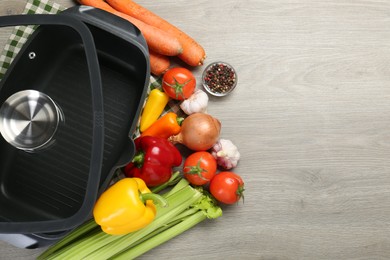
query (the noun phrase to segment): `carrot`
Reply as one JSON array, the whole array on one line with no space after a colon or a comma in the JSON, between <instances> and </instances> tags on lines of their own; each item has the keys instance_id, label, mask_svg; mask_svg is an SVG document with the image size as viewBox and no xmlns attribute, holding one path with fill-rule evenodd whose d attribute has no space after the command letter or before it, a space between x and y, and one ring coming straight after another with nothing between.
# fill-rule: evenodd
<instances>
[{"instance_id":1,"label":"carrot","mask_svg":"<svg viewBox=\"0 0 390 260\"><path fill-rule=\"evenodd\" d=\"M147 24L135 18L128 15L122 13L118 11L113 8L103 0L78 0L79 4L95 7L111 13L127 20L137 27L143 35L150 49L154 51L163 55L171 56L175 56L181 53L183 50L181 45L177 38L174 37L160 29L153 26Z\"/></svg>"},{"instance_id":2,"label":"carrot","mask_svg":"<svg viewBox=\"0 0 390 260\"><path fill-rule=\"evenodd\" d=\"M136 3L131 0L106 0L107 3L115 9L121 12L131 16L144 22L150 25L154 26L163 30L171 34L177 38L181 44L183 49L182 53L177 56L189 65L194 66L202 65L206 55L205 51L201 45L188 35L156 14Z\"/></svg>"},{"instance_id":3,"label":"carrot","mask_svg":"<svg viewBox=\"0 0 390 260\"><path fill-rule=\"evenodd\" d=\"M162 55L151 50L149 50L150 58L150 63L151 73L156 76L159 76L166 72L169 68L170 66L170 61L168 56Z\"/></svg>"}]
</instances>

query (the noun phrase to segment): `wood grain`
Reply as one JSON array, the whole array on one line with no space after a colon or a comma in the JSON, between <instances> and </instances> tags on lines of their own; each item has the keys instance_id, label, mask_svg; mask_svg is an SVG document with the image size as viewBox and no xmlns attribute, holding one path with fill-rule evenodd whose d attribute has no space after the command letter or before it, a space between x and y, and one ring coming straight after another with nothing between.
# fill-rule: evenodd
<instances>
[{"instance_id":1,"label":"wood grain","mask_svg":"<svg viewBox=\"0 0 390 260\"><path fill-rule=\"evenodd\" d=\"M208 57L205 64L218 60L229 62L238 70L238 87L230 96L223 98L211 98L208 111L222 121L222 138L231 139L239 147L242 158L236 170L246 181L245 202L224 208L224 216L216 221L208 221L144 255L142 259L390 259L390 253L390 101L390 6L387 0L310 0L281 0L275 1L255 0L239 1L235 0L197 1L178 0L156 1L137 1L192 35L205 47ZM23 250L0 242L0 259L33 259L41 250ZM0 3L0 13L5 14L10 10L19 10L20 2L7 0ZM202 68L193 69L199 82ZM61 4L71 6L73 1L57 0ZM8 37L2 32L1 38Z\"/></svg>"},{"instance_id":2,"label":"wood grain","mask_svg":"<svg viewBox=\"0 0 390 260\"><path fill-rule=\"evenodd\" d=\"M11 0L13 1L3 1L5 2L1 4L0 9L0 14L3 15L9 15L21 13L23 11L25 4L25 2L23 1Z\"/></svg>"}]
</instances>

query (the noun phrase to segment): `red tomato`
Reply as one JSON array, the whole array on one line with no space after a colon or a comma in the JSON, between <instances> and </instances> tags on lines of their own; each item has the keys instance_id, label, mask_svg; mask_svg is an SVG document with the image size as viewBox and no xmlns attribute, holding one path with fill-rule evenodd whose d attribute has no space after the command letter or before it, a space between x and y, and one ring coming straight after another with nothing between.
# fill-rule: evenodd
<instances>
[{"instance_id":1,"label":"red tomato","mask_svg":"<svg viewBox=\"0 0 390 260\"><path fill-rule=\"evenodd\" d=\"M162 81L162 86L164 91L167 95L173 99L178 100L183 100L189 98L193 93L195 89L196 85L196 80L193 74L187 69L180 67L176 67L168 70L164 75Z\"/></svg>"},{"instance_id":2,"label":"red tomato","mask_svg":"<svg viewBox=\"0 0 390 260\"><path fill-rule=\"evenodd\" d=\"M232 204L238 201L243 196L244 188L244 183L241 177L233 172L229 172L225 171L218 174L211 180L209 189L211 194L219 201L226 204Z\"/></svg>"},{"instance_id":3,"label":"red tomato","mask_svg":"<svg viewBox=\"0 0 390 260\"><path fill-rule=\"evenodd\" d=\"M191 184L196 185L202 185L208 183L215 175L217 168L217 163L215 159L209 152L203 151L198 151L200 152L195 152L188 156L184 163L183 170L184 176Z\"/></svg>"}]
</instances>

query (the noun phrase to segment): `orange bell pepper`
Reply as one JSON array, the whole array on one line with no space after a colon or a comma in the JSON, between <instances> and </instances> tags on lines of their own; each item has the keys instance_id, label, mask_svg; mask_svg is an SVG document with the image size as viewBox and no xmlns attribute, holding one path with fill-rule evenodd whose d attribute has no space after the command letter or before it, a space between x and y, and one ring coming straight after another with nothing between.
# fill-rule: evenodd
<instances>
[{"instance_id":1,"label":"orange bell pepper","mask_svg":"<svg viewBox=\"0 0 390 260\"><path fill-rule=\"evenodd\" d=\"M156 121L147 129L141 134L141 137L145 136L149 136L166 138L166 139L173 135L175 135L179 133L181 129L181 123L183 122L184 118L178 117L176 113L172 112L168 112Z\"/></svg>"}]
</instances>

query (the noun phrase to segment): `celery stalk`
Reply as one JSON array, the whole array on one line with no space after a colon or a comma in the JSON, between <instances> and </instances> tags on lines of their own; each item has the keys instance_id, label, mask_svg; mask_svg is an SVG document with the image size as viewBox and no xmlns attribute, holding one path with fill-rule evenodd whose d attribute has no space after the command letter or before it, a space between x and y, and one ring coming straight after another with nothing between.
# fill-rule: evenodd
<instances>
[{"instance_id":1,"label":"celery stalk","mask_svg":"<svg viewBox=\"0 0 390 260\"><path fill-rule=\"evenodd\" d=\"M173 218L167 223L163 225L157 229L150 233L146 236L139 240L130 247L133 247L149 239L157 234L158 234L174 226L182 221L183 221L184 218L197 212L199 210L192 208L186 210L182 213Z\"/></svg>"},{"instance_id":2,"label":"celery stalk","mask_svg":"<svg viewBox=\"0 0 390 260\"><path fill-rule=\"evenodd\" d=\"M76 242L54 253L52 258L60 257L66 259L80 259L91 255L91 259L106 258L105 255L110 255L111 252L117 253L116 248L126 248L130 245L136 242L144 236L156 229L167 222L173 217L179 214L195 202L201 198L202 194L188 185L167 198L169 206L164 208L157 206L157 211L158 213L156 219L146 227L138 231L133 232L126 235L118 236L109 235L102 232L82 240ZM169 216L162 220L161 217L167 215ZM105 249L109 252L101 253ZM97 257L93 256L97 255Z\"/></svg>"},{"instance_id":3,"label":"celery stalk","mask_svg":"<svg viewBox=\"0 0 390 260\"><path fill-rule=\"evenodd\" d=\"M115 259L132 259L139 256L148 251L158 246L176 236L182 233L201 222L207 218L213 219L222 216L222 211L220 207L218 207L215 200L200 188L198 191L202 194L202 198L196 202L192 204L190 208L178 215L176 220L182 219L182 221L168 229L150 238L149 239L114 256Z\"/></svg>"},{"instance_id":4,"label":"celery stalk","mask_svg":"<svg viewBox=\"0 0 390 260\"><path fill-rule=\"evenodd\" d=\"M168 197L173 194L185 187L186 187L190 184L189 183L186 179L181 179L168 193L164 194L164 197Z\"/></svg>"},{"instance_id":5,"label":"celery stalk","mask_svg":"<svg viewBox=\"0 0 390 260\"><path fill-rule=\"evenodd\" d=\"M215 201L202 190L191 187L187 181L183 179L173 187L170 192L164 194L169 206L164 208L157 205L157 215L153 222L144 228L134 232L125 235L117 236L109 235L96 228L94 221L88 223L85 227L80 227L79 233L74 234L69 237L65 237L61 243L55 245L42 254L38 259L106 259L112 257L128 257L137 256L155 247L176 236L202 221L206 218L216 218L222 215L222 210L215 203ZM84 228L88 231L83 232Z\"/></svg>"},{"instance_id":6,"label":"celery stalk","mask_svg":"<svg viewBox=\"0 0 390 260\"><path fill-rule=\"evenodd\" d=\"M134 247L130 248L130 249L119 254L114 256L114 259L119 260L123 259L124 260L133 259L137 257L154 248L191 228L206 219L208 217L202 211L198 211L198 212L192 215L188 216L181 222L163 232L158 234L144 242Z\"/></svg>"},{"instance_id":7,"label":"celery stalk","mask_svg":"<svg viewBox=\"0 0 390 260\"><path fill-rule=\"evenodd\" d=\"M108 243L119 239L119 236L114 236L101 232L94 235L78 241L70 245L59 250L45 259L45 260L58 259L60 256L60 259L81 259L76 256L81 252L86 255L92 252L97 248L103 246Z\"/></svg>"},{"instance_id":8,"label":"celery stalk","mask_svg":"<svg viewBox=\"0 0 390 260\"><path fill-rule=\"evenodd\" d=\"M85 236L93 230L99 228L99 225L93 220L95 219L89 219L91 220L87 221L82 225L75 229L60 240L54 245L49 248L38 257L38 260L41 259L45 259L50 255L61 248L71 243L75 240Z\"/></svg>"},{"instance_id":9,"label":"celery stalk","mask_svg":"<svg viewBox=\"0 0 390 260\"><path fill-rule=\"evenodd\" d=\"M92 218L68 234L62 239L57 242L57 243L50 247L37 258L39 259L45 259L52 254L62 248L71 243L75 240L77 240L84 236L92 230L99 228L100 229L99 225L95 222L93 218ZM170 186L177 184L181 179L180 172L175 172L170 179L165 183L150 190L154 193L156 193Z\"/></svg>"},{"instance_id":10,"label":"celery stalk","mask_svg":"<svg viewBox=\"0 0 390 260\"><path fill-rule=\"evenodd\" d=\"M157 229L138 240L129 247L127 248L131 248L149 239L157 234L158 234L164 231L181 222L181 220L175 220L177 221L172 221L168 223L163 225Z\"/></svg>"},{"instance_id":11,"label":"celery stalk","mask_svg":"<svg viewBox=\"0 0 390 260\"><path fill-rule=\"evenodd\" d=\"M75 257L82 258L108 244L117 240L123 236L114 236L106 234L100 230L100 233L90 236L88 236L84 239L76 240L72 245L71 243L71 248L64 243L53 245L49 252L45 252L37 259L51 259L59 256L68 258ZM172 193L170 195L170 199L168 199L169 207L165 208L158 207L158 213L156 218L164 212L168 211L176 205L180 205L183 204L195 194L198 192L191 187L190 187L188 182L184 180L180 185L175 184L180 186L180 190L179 188L178 191L182 191L178 194ZM75 239L69 238L63 238L69 241L71 241ZM131 235L131 233L127 235Z\"/></svg>"},{"instance_id":12,"label":"celery stalk","mask_svg":"<svg viewBox=\"0 0 390 260\"><path fill-rule=\"evenodd\" d=\"M102 247L99 247L87 256L83 254L77 255L78 259L85 257L85 259L92 259L96 260L101 259L107 259L120 252L127 249L145 236L172 220L175 216L183 212L193 204L200 200L203 195L198 191L187 185L186 187L173 194L167 198L169 206L165 208L157 208L158 215L154 221L144 228L126 235L122 236L114 242L109 243Z\"/></svg>"}]
</instances>

